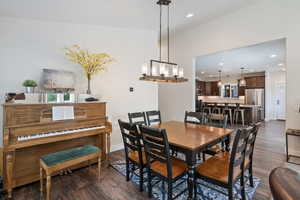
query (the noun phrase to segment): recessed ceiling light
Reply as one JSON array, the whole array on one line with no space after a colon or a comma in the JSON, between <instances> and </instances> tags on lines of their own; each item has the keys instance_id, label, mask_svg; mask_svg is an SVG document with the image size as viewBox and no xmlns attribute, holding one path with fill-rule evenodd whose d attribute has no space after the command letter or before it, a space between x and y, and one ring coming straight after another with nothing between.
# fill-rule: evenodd
<instances>
[{"instance_id":1,"label":"recessed ceiling light","mask_svg":"<svg viewBox=\"0 0 300 200\"><path fill-rule=\"evenodd\" d=\"M283 63L279 63L278 66L284 66L284 64Z\"/></svg>"},{"instance_id":2,"label":"recessed ceiling light","mask_svg":"<svg viewBox=\"0 0 300 200\"><path fill-rule=\"evenodd\" d=\"M194 16L194 14L192 13L188 13L186 16L186 18L190 18Z\"/></svg>"},{"instance_id":3,"label":"recessed ceiling light","mask_svg":"<svg viewBox=\"0 0 300 200\"><path fill-rule=\"evenodd\" d=\"M276 54L272 54L271 56L270 54L270 58L274 58L278 56Z\"/></svg>"},{"instance_id":4,"label":"recessed ceiling light","mask_svg":"<svg viewBox=\"0 0 300 200\"><path fill-rule=\"evenodd\" d=\"M281 70L285 72L287 70L285 68L281 68Z\"/></svg>"},{"instance_id":5,"label":"recessed ceiling light","mask_svg":"<svg viewBox=\"0 0 300 200\"><path fill-rule=\"evenodd\" d=\"M220 62L219 65L222 66L225 64L222 62Z\"/></svg>"},{"instance_id":6,"label":"recessed ceiling light","mask_svg":"<svg viewBox=\"0 0 300 200\"><path fill-rule=\"evenodd\" d=\"M202 70L201 74L205 74L204 70L203 72Z\"/></svg>"}]
</instances>

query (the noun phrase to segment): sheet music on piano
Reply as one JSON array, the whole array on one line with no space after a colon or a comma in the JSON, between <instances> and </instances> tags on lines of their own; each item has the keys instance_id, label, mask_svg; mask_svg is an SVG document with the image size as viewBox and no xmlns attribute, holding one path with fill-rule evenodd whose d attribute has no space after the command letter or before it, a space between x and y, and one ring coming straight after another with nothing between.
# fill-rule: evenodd
<instances>
[{"instance_id":1,"label":"sheet music on piano","mask_svg":"<svg viewBox=\"0 0 300 200\"><path fill-rule=\"evenodd\" d=\"M52 119L53 121L66 120L70 120L75 119L74 114L74 106L53 106L52 109Z\"/></svg>"}]
</instances>

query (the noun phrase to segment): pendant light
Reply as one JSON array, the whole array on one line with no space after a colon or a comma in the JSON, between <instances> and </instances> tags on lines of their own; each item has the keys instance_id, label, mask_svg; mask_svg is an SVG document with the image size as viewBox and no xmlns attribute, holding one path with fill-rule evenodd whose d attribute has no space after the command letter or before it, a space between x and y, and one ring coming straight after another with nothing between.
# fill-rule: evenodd
<instances>
[{"instance_id":1,"label":"pendant light","mask_svg":"<svg viewBox=\"0 0 300 200\"><path fill-rule=\"evenodd\" d=\"M243 73L244 71L244 67L242 67L241 70L241 78L239 84L240 86L245 87L246 85L246 79L245 81Z\"/></svg>"},{"instance_id":2,"label":"pendant light","mask_svg":"<svg viewBox=\"0 0 300 200\"><path fill-rule=\"evenodd\" d=\"M185 82L189 80L185 78L184 77L184 73L183 68L178 66L178 64L170 62L170 28L169 17L170 19L170 8L171 0L160 0L156 3L159 5L160 9L160 25L159 29L160 34L159 43L159 60L150 60L150 67L149 69L147 64L142 65L142 77L140 77L140 80L146 81L163 82L173 82L171 83ZM162 58L162 14L163 6L167 6L167 20L168 24L167 29L167 61L163 61Z\"/></svg>"},{"instance_id":3,"label":"pendant light","mask_svg":"<svg viewBox=\"0 0 300 200\"><path fill-rule=\"evenodd\" d=\"M219 70L218 73L219 71L219 76L218 87L221 87L222 85L221 76L221 72L223 71Z\"/></svg>"}]
</instances>

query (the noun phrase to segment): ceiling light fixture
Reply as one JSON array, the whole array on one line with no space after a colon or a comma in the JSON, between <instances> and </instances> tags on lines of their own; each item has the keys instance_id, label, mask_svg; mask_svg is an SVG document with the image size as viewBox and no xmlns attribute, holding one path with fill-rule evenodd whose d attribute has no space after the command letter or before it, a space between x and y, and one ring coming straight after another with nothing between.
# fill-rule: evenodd
<instances>
[{"instance_id":1,"label":"ceiling light fixture","mask_svg":"<svg viewBox=\"0 0 300 200\"><path fill-rule=\"evenodd\" d=\"M178 66L178 64L170 62L170 28L170 19L169 21L170 15L170 8L171 0L160 0L156 3L159 5L160 9L160 25L159 29L160 33L159 44L160 42L159 49L159 60L150 60L150 69L148 69L148 65L144 64L142 67L142 77L140 77L140 80L146 81L161 82L171 82L175 83L184 82L188 81L188 79L184 78L184 73L183 68ZM162 58L162 14L163 6L167 6L167 61L163 61Z\"/></svg>"},{"instance_id":2,"label":"ceiling light fixture","mask_svg":"<svg viewBox=\"0 0 300 200\"><path fill-rule=\"evenodd\" d=\"M221 87L222 85L221 76L221 72L223 71L219 70L218 73L219 71L219 76L218 87Z\"/></svg>"},{"instance_id":3,"label":"ceiling light fixture","mask_svg":"<svg viewBox=\"0 0 300 200\"><path fill-rule=\"evenodd\" d=\"M190 18L194 16L194 14L192 13L188 13L186 16L186 18Z\"/></svg>"},{"instance_id":4,"label":"ceiling light fixture","mask_svg":"<svg viewBox=\"0 0 300 200\"><path fill-rule=\"evenodd\" d=\"M203 72L202 70L201 74L205 74L204 70Z\"/></svg>"},{"instance_id":5,"label":"ceiling light fixture","mask_svg":"<svg viewBox=\"0 0 300 200\"><path fill-rule=\"evenodd\" d=\"M246 80L244 78L244 74L243 76L244 70L246 68L242 67L241 70L241 78L239 82L239 85L243 87L247 86L246 85Z\"/></svg>"},{"instance_id":6,"label":"ceiling light fixture","mask_svg":"<svg viewBox=\"0 0 300 200\"><path fill-rule=\"evenodd\" d=\"M278 66L284 66L284 64L283 63L279 63Z\"/></svg>"},{"instance_id":7,"label":"ceiling light fixture","mask_svg":"<svg viewBox=\"0 0 300 200\"><path fill-rule=\"evenodd\" d=\"M270 54L270 58L274 58L278 56L276 54L272 54L271 56Z\"/></svg>"},{"instance_id":8,"label":"ceiling light fixture","mask_svg":"<svg viewBox=\"0 0 300 200\"><path fill-rule=\"evenodd\" d=\"M221 62L220 61L219 66L224 66L224 64L225 63Z\"/></svg>"}]
</instances>

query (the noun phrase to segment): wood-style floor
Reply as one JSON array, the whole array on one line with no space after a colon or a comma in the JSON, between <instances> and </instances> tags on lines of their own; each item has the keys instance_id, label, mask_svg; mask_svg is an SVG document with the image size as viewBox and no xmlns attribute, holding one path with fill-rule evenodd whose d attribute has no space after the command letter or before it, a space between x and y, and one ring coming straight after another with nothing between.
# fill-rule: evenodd
<instances>
[{"instance_id":1,"label":"wood-style floor","mask_svg":"<svg viewBox=\"0 0 300 200\"><path fill-rule=\"evenodd\" d=\"M97 181L97 166L95 165L88 168L80 169L69 175L54 177L52 183L52 199L56 200L135 200L148 199L146 193L140 193L137 185L125 181L125 177L121 175L115 170L111 168L102 167L101 181ZM259 132L255 148L254 161L254 175L262 179L262 182L255 195L255 200L262 200L269 199L270 195L268 184L268 178L270 171L274 168L285 164L285 139L284 137L285 123L281 121L274 121L263 124ZM15 189L13 194L15 200L23 200L40 199L39 188L39 183L32 184ZM111 162L122 159L123 155L122 151L111 153Z\"/></svg>"}]
</instances>

